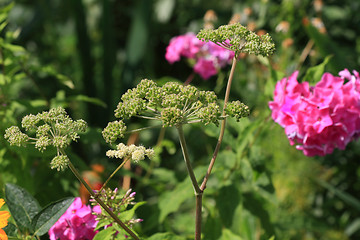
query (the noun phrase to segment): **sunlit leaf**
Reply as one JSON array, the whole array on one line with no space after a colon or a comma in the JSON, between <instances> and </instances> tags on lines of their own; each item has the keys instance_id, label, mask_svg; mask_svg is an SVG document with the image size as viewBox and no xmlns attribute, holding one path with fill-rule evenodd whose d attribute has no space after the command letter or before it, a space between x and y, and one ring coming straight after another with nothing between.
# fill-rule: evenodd
<instances>
[{"instance_id":1,"label":"sunlit leaf","mask_svg":"<svg viewBox=\"0 0 360 240\"><path fill-rule=\"evenodd\" d=\"M32 225L36 235L41 236L48 232L51 227L55 224L57 220L61 217L74 201L74 198L69 198L61 200L51 204L43 209L37 214L34 217L32 221Z\"/></svg>"},{"instance_id":2,"label":"sunlit leaf","mask_svg":"<svg viewBox=\"0 0 360 240\"><path fill-rule=\"evenodd\" d=\"M39 204L35 198L31 194L21 187L14 184L8 183L5 186L6 202L8 206L12 216L15 220L18 226L31 230L32 228L31 222L33 218L41 209Z\"/></svg>"}]
</instances>

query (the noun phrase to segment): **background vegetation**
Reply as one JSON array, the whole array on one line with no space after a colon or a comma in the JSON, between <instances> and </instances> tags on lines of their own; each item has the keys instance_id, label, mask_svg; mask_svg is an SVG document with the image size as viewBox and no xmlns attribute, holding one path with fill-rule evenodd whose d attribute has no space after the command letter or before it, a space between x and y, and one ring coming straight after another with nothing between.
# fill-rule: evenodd
<instances>
[{"instance_id":1,"label":"background vegetation","mask_svg":"<svg viewBox=\"0 0 360 240\"><path fill-rule=\"evenodd\" d=\"M274 38L277 48L275 55L269 59L245 56L238 63L231 96L232 100L238 99L250 106L252 115L240 122L229 121L222 148L204 197L204 239L269 239L272 235L279 239L360 239L360 169L359 165L360 143L356 140L343 151L337 151L330 156L308 158L289 144L282 128L272 121L268 107L276 81L298 69L303 77L309 68L322 63L329 56L333 56L324 69L334 74L345 68L360 70L360 2L349 0L340 1L280 0L237 1L233 0L159 0L155 1L141 0L16 0L12 8L6 7L10 1L3 0L0 4L0 113L1 134L8 127L17 123L25 115L58 106L66 107L74 119L82 118L89 123L90 129L72 149L70 155L77 166L90 180L109 175L118 163L105 157L105 152L108 148L100 134L108 121L114 120L113 112L122 94L144 78L163 82L175 80L183 82L193 73L185 60L171 65L164 58L166 47L172 37L191 31L198 32L203 26L205 13L211 8L217 15L216 26L227 24L234 15L243 24L255 31L267 31ZM137 201L148 201L137 210L137 215L145 220L136 229L143 236L150 236L158 232L171 232L191 239L193 232L194 203L193 191L185 170L178 142L172 131L153 130L130 136L128 141L136 141L147 147L154 146L159 155L154 162L143 162L140 166L121 171L111 186L126 186L130 176L131 186L137 193ZM49 169L50 159L30 148L23 151L9 146L1 136L0 143L0 188L4 189L4 183L15 183L27 189L43 206L60 198L79 195L79 184L69 171L56 172ZM185 129L196 173L204 172L216 142L217 130L214 126L199 126ZM192 84L203 89L215 91L223 96L228 69L206 81L195 75ZM93 171L94 163L104 167L104 171ZM141 126L142 121L132 123Z\"/></svg>"}]
</instances>

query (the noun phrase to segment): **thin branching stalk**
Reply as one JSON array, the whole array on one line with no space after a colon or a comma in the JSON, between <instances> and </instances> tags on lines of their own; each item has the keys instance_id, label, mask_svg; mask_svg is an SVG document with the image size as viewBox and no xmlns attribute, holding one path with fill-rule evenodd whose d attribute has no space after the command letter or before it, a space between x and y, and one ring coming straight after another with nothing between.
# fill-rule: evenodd
<instances>
[{"instance_id":1,"label":"thin branching stalk","mask_svg":"<svg viewBox=\"0 0 360 240\"><path fill-rule=\"evenodd\" d=\"M200 189L191 165L189 156L185 139L182 127L182 125L178 125L180 126L176 126L177 131L178 131L180 143L188 173L192 183L194 190L196 198L196 209L195 230L195 240L200 240L201 238L201 226L202 218L201 220L202 214L201 215L202 207L202 197L203 191Z\"/></svg>"},{"instance_id":2,"label":"thin branching stalk","mask_svg":"<svg viewBox=\"0 0 360 240\"><path fill-rule=\"evenodd\" d=\"M201 191L204 191L206 187L207 182L211 173L213 167L222 142L225 130L226 123L226 119L222 120L220 132L216 146L211 160L206 174L202 183L200 187ZM229 98L231 87L232 82L234 74L237 61L236 55L233 59L232 65L227 85L224 101L224 103L222 115L226 115L225 110Z\"/></svg>"},{"instance_id":3,"label":"thin branching stalk","mask_svg":"<svg viewBox=\"0 0 360 240\"><path fill-rule=\"evenodd\" d=\"M202 191L201 191L197 182L196 177L193 171L193 169L191 165L190 159L186 143L182 127L182 125L177 125L176 128L178 132L180 143L182 150L183 155L187 170L193 186L196 195L197 194L201 194Z\"/></svg>"},{"instance_id":4,"label":"thin branching stalk","mask_svg":"<svg viewBox=\"0 0 360 240\"><path fill-rule=\"evenodd\" d=\"M96 196L98 196L105 187L111 178L119 171L130 158L125 158L123 161L113 172L107 179L100 189L97 193Z\"/></svg>"},{"instance_id":5,"label":"thin branching stalk","mask_svg":"<svg viewBox=\"0 0 360 240\"><path fill-rule=\"evenodd\" d=\"M73 173L78 179L85 187L89 193L104 210L113 218L115 222L119 224L132 238L136 240L140 240L136 234L119 219L109 208L94 192L91 188L81 176L80 174L71 162L69 162L69 167Z\"/></svg>"}]
</instances>

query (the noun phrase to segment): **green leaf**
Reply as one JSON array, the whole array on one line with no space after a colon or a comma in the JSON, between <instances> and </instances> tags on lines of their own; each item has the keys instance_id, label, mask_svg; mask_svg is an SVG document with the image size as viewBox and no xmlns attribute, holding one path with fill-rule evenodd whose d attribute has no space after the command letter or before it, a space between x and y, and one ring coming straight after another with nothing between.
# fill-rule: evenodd
<instances>
[{"instance_id":1,"label":"green leaf","mask_svg":"<svg viewBox=\"0 0 360 240\"><path fill-rule=\"evenodd\" d=\"M98 232L93 239L94 240L104 240L111 239L113 234L117 231L115 230L112 226L105 229Z\"/></svg>"},{"instance_id":2,"label":"green leaf","mask_svg":"<svg viewBox=\"0 0 360 240\"><path fill-rule=\"evenodd\" d=\"M8 183L5 186L6 201L12 216L15 220L18 226L32 230L31 220L41 209L36 199L28 192L24 189L14 184Z\"/></svg>"},{"instance_id":3,"label":"green leaf","mask_svg":"<svg viewBox=\"0 0 360 240\"><path fill-rule=\"evenodd\" d=\"M312 67L310 67L307 71L305 76L303 79L303 81L307 81L308 82L312 85L314 85L321 80L322 76L325 71L325 68L326 66L329 62L332 57L332 55L328 55L322 63L316 66Z\"/></svg>"},{"instance_id":4,"label":"green leaf","mask_svg":"<svg viewBox=\"0 0 360 240\"><path fill-rule=\"evenodd\" d=\"M1 19L0 19L0 32L3 31L4 28L7 26L8 23L7 21L4 21L3 23L1 23ZM0 17L1 18L1 17Z\"/></svg>"},{"instance_id":5,"label":"green leaf","mask_svg":"<svg viewBox=\"0 0 360 240\"><path fill-rule=\"evenodd\" d=\"M242 240L244 239L239 236L235 234L228 229L224 228L222 232L222 234L220 238L218 239L221 240Z\"/></svg>"},{"instance_id":6,"label":"green leaf","mask_svg":"<svg viewBox=\"0 0 360 240\"><path fill-rule=\"evenodd\" d=\"M219 211L220 217L224 226L229 227L231 226L234 214L234 210L238 205L240 202L240 196L239 187L233 184L232 185L228 185L223 187L219 190L219 193L216 199L216 205Z\"/></svg>"},{"instance_id":7,"label":"green leaf","mask_svg":"<svg viewBox=\"0 0 360 240\"><path fill-rule=\"evenodd\" d=\"M41 236L48 232L48 231L65 212L70 206L73 202L75 198L65 198L67 199L60 200L49 205L43 209L36 215L34 217L32 220L32 225L36 235Z\"/></svg>"},{"instance_id":8,"label":"green leaf","mask_svg":"<svg viewBox=\"0 0 360 240\"><path fill-rule=\"evenodd\" d=\"M218 240L220 236L222 233L222 224L221 219L217 216L213 216L209 214L209 215L206 219L203 230L204 238L202 239L211 240Z\"/></svg>"},{"instance_id":9,"label":"green leaf","mask_svg":"<svg viewBox=\"0 0 360 240\"><path fill-rule=\"evenodd\" d=\"M186 238L174 235L173 233L170 233L166 232L168 233L157 233L146 239L149 240L185 240Z\"/></svg>"},{"instance_id":10,"label":"green leaf","mask_svg":"<svg viewBox=\"0 0 360 240\"><path fill-rule=\"evenodd\" d=\"M120 214L120 220L124 221L128 221L128 220L132 219L135 213L135 210L139 207L145 204L147 202L143 201L141 202L139 202L134 205L130 210L125 211Z\"/></svg>"},{"instance_id":11,"label":"green leaf","mask_svg":"<svg viewBox=\"0 0 360 240\"><path fill-rule=\"evenodd\" d=\"M162 223L169 214L177 211L183 202L188 199L192 197L194 197L194 190L190 180L188 176L185 180L178 184L177 185L174 190L170 191L168 191L160 196L158 205L160 206L159 222ZM206 172L206 168L205 166L203 167L199 167L194 170L196 176L200 179L203 177Z\"/></svg>"},{"instance_id":12,"label":"green leaf","mask_svg":"<svg viewBox=\"0 0 360 240\"><path fill-rule=\"evenodd\" d=\"M270 216L268 210L267 212L266 206L268 202L264 199L255 191L252 192L254 193L250 194L243 195L244 200L243 204L244 208L248 210L252 215L257 217L260 221L262 229L266 232L267 236L271 236L274 235L275 231L271 222Z\"/></svg>"},{"instance_id":13,"label":"green leaf","mask_svg":"<svg viewBox=\"0 0 360 240\"><path fill-rule=\"evenodd\" d=\"M5 43L1 45L3 46L1 47L3 47L8 50L14 53L14 52L25 53L26 53L26 51L22 46L10 44L9 43Z\"/></svg>"},{"instance_id":14,"label":"green leaf","mask_svg":"<svg viewBox=\"0 0 360 240\"><path fill-rule=\"evenodd\" d=\"M159 197L159 204L160 208L159 223L163 222L168 215L178 210L182 203L186 200L194 196L194 191L191 183L189 179L187 177L185 180L177 185L174 190L166 192Z\"/></svg>"},{"instance_id":15,"label":"green leaf","mask_svg":"<svg viewBox=\"0 0 360 240\"><path fill-rule=\"evenodd\" d=\"M73 81L68 77L64 75L58 73L56 69L52 66L48 65L48 66L41 67L39 68L38 66L34 66L34 70L37 71L41 72L41 73L49 75L54 77L62 84L66 86L71 89L74 89L75 87Z\"/></svg>"}]
</instances>

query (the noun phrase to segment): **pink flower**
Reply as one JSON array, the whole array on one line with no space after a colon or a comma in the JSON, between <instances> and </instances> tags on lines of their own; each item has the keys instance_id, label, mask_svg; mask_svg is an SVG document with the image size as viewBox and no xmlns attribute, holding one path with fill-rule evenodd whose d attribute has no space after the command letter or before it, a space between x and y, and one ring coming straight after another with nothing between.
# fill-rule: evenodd
<instances>
[{"instance_id":1,"label":"pink flower","mask_svg":"<svg viewBox=\"0 0 360 240\"><path fill-rule=\"evenodd\" d=\"M198 73L202 78L206 80L210 78L212 76L217 74L217 69L216 69L212 60L208 60L204 58L200 58L194 66L194 72Z\"/></svg>"},{"instance_id":2,"label":"pink flower","mask_svg":"<svg viewBox=\"0 0 360 240\"><path fill-rule=\"evenodd\" d=\"M213 76L217 74L218 70L224 67L229 64L234 56L234 52L230 51L219 46L214 43L210 42L203 42L197 39L195 33L187 33L187 34L178 36L171 39L169 44L167 47L165 57L168 62L172 64L178 61L183 57L195 60L195 64L193 66L195 72L199 74L202 78L206 80Z\"/></svg>"},{"instance_id":3,"label":"pink flower","mask_svg":"<svg viewBox=\"0 0 360 240\"><path fill-rule=\"evenodd\" d=\"M297 149L302 151L307 156L321 155L321 156L332 153L335 148L344 149L349 142L360 134L360 77L358 72L353 71L354 76L346 69L339 73L340 77L333 76L329 73L324 73L321 80L313 87L309 87L308 82L298 83L297 78L299 72L295 72L288 78L284 78L276 84L274 95L274 101L269 102L269 106L272 111L272 119L284 128L291 145L298 144Z\"/></svg>"},{"instance_id":4,"label":"pink flower","mask_svg":"<svg viewBox=\"0 0 360 240\"><path fill-rule=\"evenodd\" d=\"M99 209L93 209L89 206L82 204L81 200L78 196L72 204L53 226L52 226L48 232L51 240L57 240L55 239L66 240L92 240L96 233L94 230L97 224L96 217L92 212L99 211Z\"/></svg>"}]
</instances>

